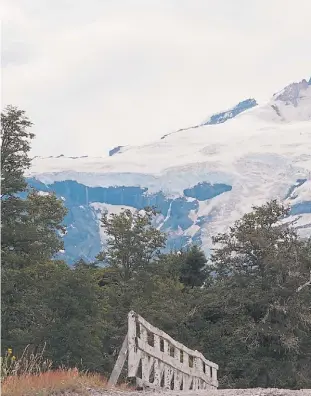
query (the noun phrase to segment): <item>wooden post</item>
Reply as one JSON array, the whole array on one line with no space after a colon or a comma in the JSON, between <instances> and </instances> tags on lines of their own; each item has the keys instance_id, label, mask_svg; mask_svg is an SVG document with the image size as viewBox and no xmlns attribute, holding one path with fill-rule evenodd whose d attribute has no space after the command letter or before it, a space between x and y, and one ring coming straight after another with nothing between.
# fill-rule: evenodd
<instances>
[{"instance_id":1,"label":"wooden post","mask_svg":"<svg viewBox=\"0 0 311 396\"><path fill-rule=\"evenodd\" d=\"M128 315L128 377L136 377L137 364L136 359L137 361L136 346L136 316L135 312L131 311L130 311Z\"/></svg>"},{"instance_id":2,"label":"wooden post","mask_svg":"<svg viewBox=\"0 0 311 396\"><path fill-rule=\"evenodd\" d=\"M108 386L115 386L121 373L123 367L126 360L127 355L128 351L128 337L127 334L124 340L120 351L115 365L108 382Z\"/></svg>"},{"instance_id":3,"label":"wooden post","mask_svg":"<svg viewBox=\"0 0 311 396\"><path fill-rule=\"evenodd\" d=\"M213 366L212 371L212 383L214 387L218 387L217 372L217 371Z\"/></svg>"}]
</instances>

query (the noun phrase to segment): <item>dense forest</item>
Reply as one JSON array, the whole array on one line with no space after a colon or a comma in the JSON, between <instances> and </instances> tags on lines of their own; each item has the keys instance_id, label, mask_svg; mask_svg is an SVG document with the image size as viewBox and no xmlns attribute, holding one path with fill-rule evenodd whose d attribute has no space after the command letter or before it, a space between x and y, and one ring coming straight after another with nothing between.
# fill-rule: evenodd
<instances>
[{"instance_id":1,"label":"dense forest","mask_svg":"<svg viewBox=\"0 0 311 396\"><path fill-rule=\"evenodd\" d=\"M42 195L27 186L24 175L31 164L30 152L32 139L31 124L24 111L9 106L1 114L1 194L2 314L2 349L13 348L18 355L29 344L35 349L46 343L45 353L55 367L63 366L110 374L127 330L127 313L132 309L185 345L200 351L209 359L219 364L220 387L231 388L260 387L311 388L311 287L306 284L310 278L311 262L311 240L300 240L293 224L287 221L288 209L275 200L254 208L231 227L229 232L215 236L213 253L207 260L200 247L193 245L180 252L161 253L167 236L152 226L156 207L134 212L125 210L119 214L103 215L101 224L108 236L107 246L94 263L77 262L73 268L54 257L63 247L62 235L66 231L63 222L66 211L62 201L52 194Z\"/></svg>"}]
</instances>

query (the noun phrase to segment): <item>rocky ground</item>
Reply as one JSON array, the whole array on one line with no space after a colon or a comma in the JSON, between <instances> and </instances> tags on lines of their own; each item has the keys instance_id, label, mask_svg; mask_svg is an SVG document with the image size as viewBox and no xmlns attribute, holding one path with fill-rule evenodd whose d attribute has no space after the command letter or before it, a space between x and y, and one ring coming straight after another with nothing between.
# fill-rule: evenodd
<instances>
[{"instance_id":1,"label":"rocky ground","mask_svg":"<svg viewBox=\"0 0 311 396\"><path fill-rule=\"evenodd\" d=\"M275 389L269 389L255 388L253 389L237 389L215 390L210 390L193 392L175 392L171 391L163 392L150 391L146 392L130 391L132 392L124 391L116 391L112 390L110 391L98 391L90 389L83 396L150 396L311 396L311 389L297 390ZM80 395L71 393L66 396L78 396Z\"/></svg>"}]
</instances>

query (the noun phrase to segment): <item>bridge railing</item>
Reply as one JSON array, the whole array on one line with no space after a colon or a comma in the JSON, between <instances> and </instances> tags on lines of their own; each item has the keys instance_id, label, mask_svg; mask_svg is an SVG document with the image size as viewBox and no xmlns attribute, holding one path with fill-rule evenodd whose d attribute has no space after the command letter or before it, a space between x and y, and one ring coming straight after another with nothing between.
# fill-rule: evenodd
<instances>
[{"instance_id":1,"label":"bridge railing","mask_svg":"<svg viewBox=\"0 0 311 396\"><path fill-rule=\"evenodd\" d=\"M175 340L167 334L149 323L139 315L132 311L128 315L128 333L124 342L113 373L110 379L110 384L114 386L127 356L128 356L128 377L136 378L136 384L142 387L159 389L159 388L183 391L206 389L218 387L217 373L218 369L218 365L206 359L201 353L196 350L192 350Z\"/></svg>"}]
</instances>

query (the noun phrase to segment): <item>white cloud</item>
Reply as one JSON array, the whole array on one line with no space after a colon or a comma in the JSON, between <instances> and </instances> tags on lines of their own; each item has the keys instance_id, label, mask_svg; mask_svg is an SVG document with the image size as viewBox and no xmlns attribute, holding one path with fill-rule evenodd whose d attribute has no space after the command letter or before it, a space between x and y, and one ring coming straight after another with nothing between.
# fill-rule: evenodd
<instances>
[{"instance_id":1,"label":"white cloud","mask_svg":"<svg viewBox=\"0 0 311 396\"><path fill-rule=\"evenodd\" d=\"M166 133L200 121L211 113L222 109L250 96L262 101L289 82L310 77L311 63L310 41L311 27L309 21L311 2L307 0L191 0L171 0L165 1L147 0L88 0L5 0L3 8L3 44L2 55L3 79L2 100L4 105L10 103L25 109L35 124L34 132L38 135L33 147L36 154L105 155L109 147L152 140Z\"/></svg>"}]
</instances>

